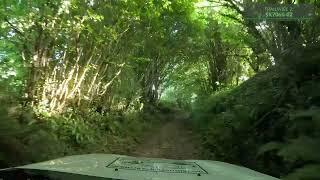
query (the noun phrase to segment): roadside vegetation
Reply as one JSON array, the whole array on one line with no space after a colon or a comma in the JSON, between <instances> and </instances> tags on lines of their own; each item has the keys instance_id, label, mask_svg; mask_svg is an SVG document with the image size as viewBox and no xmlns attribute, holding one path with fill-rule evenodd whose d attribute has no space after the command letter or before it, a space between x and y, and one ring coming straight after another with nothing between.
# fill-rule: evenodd
<instances>
[{"instance_id":1,"label":"roadside vegetation","mask_svg":"<svg viewBox=\"0 0 320 180\"><path fill-rule=\"evenodd\" d=\"M0 168L41 161L68 155L99 152L104 153L131 154L147 132L177 118L173 115L178 112L187 116L180 120L186 120L201 140L202 159L218 160L245 166L278 177L295 180L319 180L320 162L320 64L320 30L319 1L254 1L253 3L299 4L304 3L312 4L315 8L315 16L308 20L286 21L253 21L245 18L244 2L233 0L214 1L182 0L145 1L139 0L60 0L52 1L44 0L20 1L1 1L0 9Z\"/></svg>"}]
</instances>

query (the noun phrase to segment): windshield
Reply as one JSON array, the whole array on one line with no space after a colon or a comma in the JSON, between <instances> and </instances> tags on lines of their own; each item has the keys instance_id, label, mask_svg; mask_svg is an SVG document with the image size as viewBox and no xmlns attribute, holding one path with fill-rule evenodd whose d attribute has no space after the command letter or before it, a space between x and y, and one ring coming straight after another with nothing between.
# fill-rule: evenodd
<instances>
[{"instance_id":1,"label":"windshield","mask_svg":"<svg viewBox=\"0 0 320 180\"><path fill-rule=\"evenodd\" d=\"M135 0L1 0L0 8L0 168L18 167L75 155L98 154L119 154L127 156L181 160L199 160L224 162L247 168L248 172L240 170L245 174L252 170L278 178L299 179L320 179L320 116L320 1L313 0ZM100 168L95 164L99 159L90 160L93 156L76 165ZM205 164L204 167L220 172L219 165ZM61 171L66 164L53 161ZM146 163L144 169L160 169ZM43 164L37 164L37 169L43 169Z\"/></svg>"}]
</instances>

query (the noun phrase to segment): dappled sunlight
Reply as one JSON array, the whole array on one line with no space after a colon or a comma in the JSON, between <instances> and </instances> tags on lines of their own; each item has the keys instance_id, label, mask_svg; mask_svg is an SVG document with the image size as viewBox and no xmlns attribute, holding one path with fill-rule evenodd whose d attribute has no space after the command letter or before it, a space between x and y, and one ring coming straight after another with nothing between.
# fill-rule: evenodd
<instances>
[{"instance_id":1,"label":"dappled sunlight","mask_svg":"<svg viewBox=\"0 0 320 180\"><path fill-rule=\"evenodd\" d=\"M77 154L104 153L179 159L201 159L221 161L247 167L277 177L292 180L319 179L320 158L319 133L320 81L319 44L320 36L319 3L313 0L301 1L252 1L252 13L246 0L235 0L64 0L46 1L40 0L0 1L0 168L47 161L48 166L69 166L60 161L49 161L54 158ZM285 15L289 13L294 17L269 17L270 14ZM98 168L94 161L90 161L92 167ZM86 170L85 166L78 170Z\"/></svg>"}]
</instances>

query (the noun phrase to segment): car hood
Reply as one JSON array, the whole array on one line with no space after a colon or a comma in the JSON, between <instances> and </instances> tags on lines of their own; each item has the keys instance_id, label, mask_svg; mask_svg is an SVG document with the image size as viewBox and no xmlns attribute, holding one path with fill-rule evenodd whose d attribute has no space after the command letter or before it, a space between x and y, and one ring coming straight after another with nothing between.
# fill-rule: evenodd
<instances>
[{"instance_id":1,"label":"car hood","mask_svg":"<svg viewBox=\"0 0 320 180\"><path fill-rule=\"evenodd\" d=\"M175 160L152 158L133 157L121 155L109 154L87 154L85 155L79 155L69 156L53 160L17 167L17 169L38 170L42 170L75 174L116 179L128 179L137 180L141 179L158 180L191 180L195 179L200 180L277 180L279 179L246 168L218 161L200 160Z\"/></svg>"}]
</instances>

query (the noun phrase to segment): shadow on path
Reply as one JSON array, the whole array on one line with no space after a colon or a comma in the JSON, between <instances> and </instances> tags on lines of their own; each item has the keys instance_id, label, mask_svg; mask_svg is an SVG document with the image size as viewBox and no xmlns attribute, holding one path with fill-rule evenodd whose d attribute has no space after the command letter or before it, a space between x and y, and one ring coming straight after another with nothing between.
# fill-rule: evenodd
<instances>
[{"instance_id":1,"label":"shadow on path","mask_svg":"<svg viewBox=\"0 0 320 180\"><path fill-rule=\"evenodd\" d=\"M173 116L173 120L167 122L161 127L152 132L147 132L141 144L137 146L137 148L130 154L134 156L149 157L157 158L180 159L201 159L200 156L201 154L199 141L193 133L193 132L186 127L185 122L188 117L188 115L182 112L178 112Z\"/></svg>"}]
</instances>

